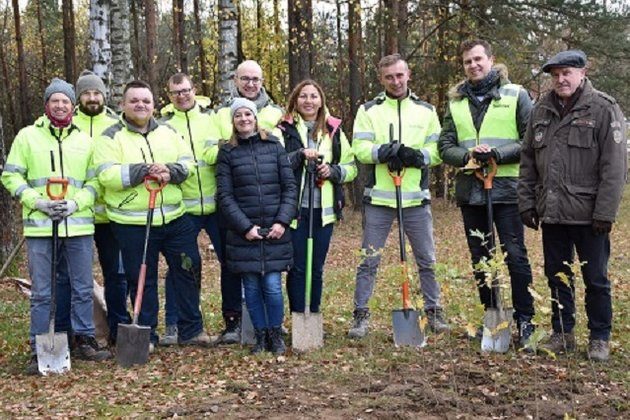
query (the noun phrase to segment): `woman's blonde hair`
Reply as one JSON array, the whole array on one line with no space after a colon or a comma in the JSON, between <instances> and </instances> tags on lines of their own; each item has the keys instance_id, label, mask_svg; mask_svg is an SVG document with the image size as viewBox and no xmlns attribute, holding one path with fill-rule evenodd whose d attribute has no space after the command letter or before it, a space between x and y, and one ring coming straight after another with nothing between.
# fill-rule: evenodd
<instances>
[{"instance_id":1,"label":"woman's blonde hair","mask_svg":"<svg viewBox=\"0 0 630 420\"><path fill-rule=\"evenodd\" d=\"M318 111L313 129L313 137L317 138L318 131L323 136L327 133L326 122L326 97L320 85L312 79L305 79L297 84L289 96L287 107L287 116L295 116L296 113L299 114L297 110L297 101L302 89L306 86L311 86L315 87L319 94L321 99L321 106Z\"/></svg>"}]
</instances>

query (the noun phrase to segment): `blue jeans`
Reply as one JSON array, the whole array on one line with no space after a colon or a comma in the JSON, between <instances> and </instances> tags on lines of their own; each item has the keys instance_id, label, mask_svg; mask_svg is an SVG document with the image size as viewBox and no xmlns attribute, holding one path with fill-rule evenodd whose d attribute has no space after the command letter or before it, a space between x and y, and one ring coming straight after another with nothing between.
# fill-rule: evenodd
<instances>
[{"instance_id":1,"label":"blue jeans","mask_svg":"<svg viewBox=\"0 0 630 420\"><path fill-rule=\"evenodd\" d=\"M126 299L128 295L127 282L122 265L119 247L108 223L95 224L94 242L96 246L99 260L104 279L105 297L107 308L107 318L110 340L115 340L117 336L117 329L118 323L130 323L131 319L127 309ZM70 294L70 283L65 266L60 266L57 275L57 286L56 290L57 300L57 309L55 322L56 330L72 332L70 316L71 309Z\"/></svg>"},{"instance_id":2,"label":"blue jeans","mask_svg":"<svg viewBox=\"0 0 630 420\"><path fill-rule=\"evenodd\" d=\"M221 243L216 212L208 215L195 215L187 214L183 217L187 218L192 223L194 230L194 235L195 241L200 231L204 229L208 235L215 249L215 252L220 263L223 263L223 255L221 247ZM166 276L165 283L165 325L177 325L178 319L177 307L174 295L175 282L169 270Z\"/></svg>"},{"instance_id":3,"label":"blue jeans","mask_svg":"<svg viewBox=\"0 0 630 420\"><path fill-rule=\"evenodd\" d=\"M298 222L297 228L292 230L291 234L294 252L294 264L287 276L286 284L289 300L289 304L291 312L304 312L305 304L305 285L309 212L307 208L302 208ZM319 312L321 300L323 281L323 270L333 231L334 223L322 227L322 211L319 207L313 211L313 249L311 299L309 308L310 312L315 313Z\"/></svg>"},{"instance_id":4,"label":"blue jeans","mask_svg":"<svg viewBox=\"0 0 630 420\"><path fill-rule=\"evenodd\" d=\"M511 280L512 300L515 312L513 317L517 320L529 320L534 314L533 298L528 289L532 282L531 270L524 242L524 229L516 204L493 204L493 219L502 249L506 256L506 261ZM470 235L471 231L477 230L485 234L489 233L486 206L478 206L462 205L461 209L467 241L471 256L473 267L484 257L489 258L490 254L488 248L478 236ZM496 298L486 283L484 271L474 270L481 303L487 308L494 308L496 304Z\"/></svg>"},{"instance_id":5,"label":"blue jeans","mask_svg":"<svg viewBox=\"0 0 630 420\"><path fill-rule=\"evenodd\" d=\"M246 303L254 328L257 329L279 327L283 324L284 311L282 291L281 272L272 272L263 274L257 273L246 273L242 275L245 294Z\"/></svg>"},{"instance_id":6,"label":"blue jeans","mask_svg":"<svg viewBox=\"0 0 630 420\"><path fill-rule=\"evenodd\" d=\"M67 279L70 286L69 296L64 296L70 303L70 313L71 329L77 335L94 337L93 311L92 240L92 234L70 238L60 238L57 259L57 270ZM27 237L27 249L29 272L32 283L31 292L31 314L30 337L31 347L35 349L35 336L48 332L51 298L52 239L48 237L44 238Z\"/></svg>"},{"instance_id":7,"label":"blue jeans","mask_svg":"<svg viewBox=\"0 0 630 420\"><path fill-rule=\"evenodd\" d=\"M187 218L181 217L165 225L151 227L146 260L147 268L143 300L138 320L139 324L151 327L151 341L157 344L158 338L156 331L159 310L157 284L158 259L160 252L165 256L169 270L172 274L175 282L175 300L179 317L177 325L180 340L187 340L199 334L203 329L202 315L199 308L201 271L201 261L192 224ZM129 280L130 292L134 301L137 290L137 284L142 258L145 234L145 225L127 225L111 222L112 229L121 249L125 271Z\"/></svg>"},{"instance_id":8,"label":"blue jeans","mask_svg":"<svg viewBox=\"0 0 630 420\"><path fill-rule=\"evenodd\" d=\"M581 268L583 278L586 286L585 293L586 310L591 339L599 339L608 341L610 337L612 320L611 285L607 275L607 269L610 252L610 244L609 235L594 235L591 225L569 225L543 224L542 228L545 272L551 292L552 304L552 327L555 332L571 332L575 324L575 298L574 276L570 269L565 263L572 263L576 249L580 263L585 263ZM566 285L556 274L561 272L565 273L569 279L570 286ZM558 303L563 306L561 310Z\"/></svg>"}]
</instances>

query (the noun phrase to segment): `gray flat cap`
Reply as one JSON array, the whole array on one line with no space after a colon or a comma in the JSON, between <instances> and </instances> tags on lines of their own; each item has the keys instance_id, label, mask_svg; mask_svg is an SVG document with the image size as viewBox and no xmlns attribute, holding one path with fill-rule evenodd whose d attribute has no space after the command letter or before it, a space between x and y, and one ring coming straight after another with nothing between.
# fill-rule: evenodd
<instances>
[{"instance_id":1,"label":"gray flat cap","mask_svg":"<svg viewBox=\"0 0 630 420\"><path fill-rule=\"evenodd\" d=\"M586 65L587 58L585 53L580 50L566 50L568 51L563 51L557 54L547 61L542 68L542 72L549 73L552 68L559 67L563 67L584 68Z\"/></svg>"}]
</instances>

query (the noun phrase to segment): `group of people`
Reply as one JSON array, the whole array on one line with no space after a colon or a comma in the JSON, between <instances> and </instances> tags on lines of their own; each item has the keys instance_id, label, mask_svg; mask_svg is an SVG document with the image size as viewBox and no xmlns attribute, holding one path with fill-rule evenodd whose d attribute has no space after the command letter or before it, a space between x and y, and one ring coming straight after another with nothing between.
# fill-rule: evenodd
<instances>
[{"instance_id":1,"label":"group of people","mask_svg":"<svg viewBox=\"0 0 630 420\"><path fill-rule=\"evenodd\" d=\"M253 352L284 353L282 272L287 272L286 285L291 312L320 312L324 266L335 223L341 219L345 201L343 185L357 176L356 158L368 171L364 194L361 260L356 272L353 321L347 336L358 340L369 334L369 305L383 248L398 210L392 174L402 174L402 223L418 267L419 284L429 328L435 332L448 331L434 270L435 254L429 186L429 168L444 163L460 169L455 180L455 197L461 211L481 304L492 309L497 302L480 263L494 252L475 230L490 234L482 182L475 177L475 168L497 164L491 195L495 226L508 267L520 346L526 346L533 332L532 274L524 242L524 227L542 228L545 269L551 291L553 333L545 346L554 353L575 350L575 308L571 270L563 263L572 261L575 248L582 263L590 336L588 354L594 360L608 360L612 313L607 265L610 249L609 234L619 206L627 173L625 121L616 100L594 89L585 74L586 56L576 49L559 53L542 67L552 77L553 89L533 105L527 90L509 81L505 66L495 64L491 46L481 39L462 43L461 54L465 79L449 91L449 104L441 126L436 109L408 89L411 72L406 61L398 54L381 58L377 71L384 91L360 107L355 118L351 145L341 128L341 120L330 115L322 87L313 80L302 80L289 95L286 110L273 103L264 89L262 69L255 61L243 61L236 70L230 100L213 110L207 97L198 96L191 78L181 72L167 81L169 103L155 119L155 101L150 85L134 80L125 86L119 117L104 107L106 89L100 78L86 71L77 81L78 107L72 85L55 78L44 92L45 114L16 136L0 180L21 202L32 284L30 341L33 350L29 371L36 374L35 336L47 330L50 299L51 232L53 220L59 221L60 244L57 271L58 299L57 330L72 331L75 357L103 361L112 355L95 341L92 317L92 239L96 245L104 279L110 345L115 343L118 323L130 323L127 300L135 295L142 257L149 198L145 180L161 183L148 243L146 281L138 324L151 326L151 349L156 345L211 345L200 311L201 261L196 238L205 229L220 263L222 311L226 326L218 341L228 344L240 342L243 295L256 334ZM165 335L158 337L158 259L161 252L169 265L165 283ZM64 199L49 198L45 191L50 176L69 180ZM305 282L308 257L312 258L312 296L306 308ZM306 243L312 215L313 253L307 256ZM316 188L309 188L309 176L316 177ZM563 272L571 280L568 285L559 277Z\"/></svg>"}]
</instances>

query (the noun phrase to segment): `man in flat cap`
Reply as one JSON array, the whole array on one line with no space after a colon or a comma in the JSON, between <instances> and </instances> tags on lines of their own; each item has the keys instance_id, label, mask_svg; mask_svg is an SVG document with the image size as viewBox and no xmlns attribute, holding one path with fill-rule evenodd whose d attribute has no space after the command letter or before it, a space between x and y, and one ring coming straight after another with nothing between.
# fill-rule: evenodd
<instances>
[{"instance_id":1,"label":"man in flat cap","mask_svg":"<svg viewBox=\"0 0 630 420\"><path fill-rule=\"evenodd\" d=\"M519 185L519 209L524 225L536 230L541 222L546 275L551 292L553 333L544 347L554 353L575 351L576 345L573 329L575 324L575 312L573 274L567 263L571 263L576 250L586 288L586 309L590 334L587 355L591 360L604 361L609 359L609 343L612 320L611 289L607 268L610 251L609 234L616 217L626 179L627 169L624 117L615 99L602 92L595 90L586 75L586 55L577 49L558 53L541 68L552 76L553 90L542 97L532 111L521 154Z\"/></svg>"}]
</instances>

